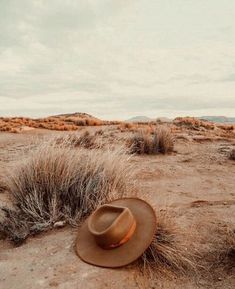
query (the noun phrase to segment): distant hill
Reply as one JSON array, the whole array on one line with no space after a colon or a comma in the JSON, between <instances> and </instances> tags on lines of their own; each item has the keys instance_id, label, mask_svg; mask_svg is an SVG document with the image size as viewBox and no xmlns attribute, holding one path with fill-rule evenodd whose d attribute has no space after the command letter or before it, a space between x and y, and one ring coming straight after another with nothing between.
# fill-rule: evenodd
<instances>
[{"instance_id":1,"label":"distant hill","mask_svg":"<svg viewBox=\"0 0 235 289\"><path fill-rule=\"evenodd\" d=\"M214 122L223 123L235 123L235 117L218 116L201 116L203 117L199 117L199 119L206 120Z\"/></svg>"},{"instance_id":2,"label":"distant hill","mask_svg":"<svg viewBox=\"0 0 235 289\"><path fill-rule=\"evenodd\" d=\"M149 122L155 120L153 119L152 119L146 116L136 116L134 117L133 117L127 120L127 122Z\"/></svg>"},{"instance_id":3,"label":"distant hill","mask_svg":"<svg viewBox=\"0 0 235 289\"><path fill-rule=\"evenodd\" d=\"M162 122L172 122L172 119L165 117L159 117L155 120Z\"/></svg>"},{"instance_id":4,"label":"distant hill","mask_svg":"<svg viewBox=\"0 0 235 289\"><path fill-rule=\"evenodd\" d=\"M136 116L131 118L125 121L130 122L149 122L154 121L167 122L171 122L172 120L168 118L164 117L152 118L150 118L146 116Z\"/></svg>"},{"instance_id":5,"label":"distant hill","mask_svg":"<svg viewBox=\"0 0 235 289\"><path fill-rule=\"evenodd\" d=\"M86 118L99 119L91 115L86 113L76 112L74 113L69 113L65 114L53 115L49 117L74 117L83 118L88 119Z\"/></svg>"}]
</instances>

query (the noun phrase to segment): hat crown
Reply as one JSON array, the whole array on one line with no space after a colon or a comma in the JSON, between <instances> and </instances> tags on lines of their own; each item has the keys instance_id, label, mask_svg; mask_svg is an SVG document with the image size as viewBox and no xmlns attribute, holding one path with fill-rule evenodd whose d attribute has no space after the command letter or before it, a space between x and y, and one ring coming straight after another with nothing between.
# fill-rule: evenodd
<instances>
[{"instance_id":1,"label":"hat crown","mask_svg":"<svg viewBox=\"0 0 235 289\"><path fill-rule=\"evenodd\" d=\"M99 208L89 217L88 222L88 228L90 232L94 237L97 244L101 247L105 249L111 249L119 246L127 242L131 238L134 233L136 226L136 222L134 217L130 209L126 207L117 206L111 205L104 205Z\"/></svg>"}]
</instances>

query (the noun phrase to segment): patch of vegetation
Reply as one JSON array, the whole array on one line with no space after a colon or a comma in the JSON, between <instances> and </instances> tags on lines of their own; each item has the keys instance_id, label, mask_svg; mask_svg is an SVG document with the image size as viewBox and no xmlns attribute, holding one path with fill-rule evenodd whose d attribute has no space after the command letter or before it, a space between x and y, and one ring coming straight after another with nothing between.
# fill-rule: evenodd
<instances>
[{"instance_id":1,"label":"patch of vegetation","mask_svg":"<svg viewBox=\"0 0 235 289\"><path fill-rule=\"evenodd\" d=\"M130 148L131 153L140 154L166 154L172 152L174 148L174 140L172 134L170 130L166 128L159 128L156 130L151 134L150 133L143 130L137 133L128 140L128 145Z\"/></svg>"},{"instance_id":2,"label":"patch of vegetation","mask_svg":"<svg viewBox=\"0 0 235 289\"><path fill-rule=\"evenodd\" d=\"M53 227L56 222L62 221L71 225L77 225L100 204L108 201L116 197L121 197L130 191L132 179L133 171L132 165L128 162L129 157L123 149L107 150L85 150L82 148L74 148L64 143L58 144L50 142L41 145L26 158L21 160L18 164L14 164L6 174L5 183L13 201L13 209L6 208L2 208L5 214L5 218L0 225L0 232L4 234L11 240L19 244L29 236Z\"/></svg>"},{"instance_id":3,"label":"patch of vegetation","mask_svg":"<svg viewBox=\"0 0 235 289\"><path fill-rule=\"evenodd\" d=\"M170 276L175 274L186 275L190 273L195 273L197 269L196 247L191 246L193 242L193 238L188 232L186 233L183 229L178 227L174 221L174 219L168 212L164 211L156 211L157 219L157 226L156 233L152 242L148 249L143 254L138 261L138 267L140 271L149 277L156 276L166 275Z\"/></svg>"},{"instance_id":4,"label":"patch of vegetation","mask_svg":"<svg viewBox=\"0 0 235 289\"><path fill-rule=\"evenodd\" d=\"M92 134L88 131L85 131L80 134L76 133L71 133L64 136L57 137L54 141L58 144L62 144L67 145L73 147L81 147L89 149L97 148L99 146L97 143L97 134Z\"/></svg>"},{"instance_id":5,"label":"patch of vegetation","mask_svg":"<svg viewBox=\"0 0 235 289\"><path fill-rule=\"evenodd\" d=\"M84 126L94 126L113 125L117 125L121 122L113 121L106 121L98 119L90 115L82 113L75 113L73 114L67 114L47 117L43 118L33 119L25 117L0 117L0 131L4 131L17 133L24 127L38 128L51 130L64 131L75 131Z\"/></svg>"}]
</instances>

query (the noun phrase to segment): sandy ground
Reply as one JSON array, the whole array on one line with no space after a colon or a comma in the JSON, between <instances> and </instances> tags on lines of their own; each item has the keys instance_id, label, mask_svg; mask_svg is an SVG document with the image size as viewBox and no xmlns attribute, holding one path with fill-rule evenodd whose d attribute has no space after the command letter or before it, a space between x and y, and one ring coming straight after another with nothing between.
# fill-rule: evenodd
<instances>
[{"instance_id":1,"label":"sandy ground","mask_svg":"<svg viewBox=\"0 0 235 289\"><path fill-rule=\"evenodd\" d=\"M202 226L213 224L222 225L226 223L234 227L235 219L235 161L228 160L227 153L230 149L235 147L235 140L207 141L196 142L178 139L175 146L176 152L166 156L134 156L132 161L138 169L137 182L140 191L139 194L151 202L154 206L162 208L166 207L174 212L177 222L182 226L190 226L198 220L202 221ZM86 264L79 260L74 251L74 243L76 236L76 230L69 228L62 228L30 238L21 247L15 247L6 240L0 240L0 288L8 289L57 288L63 289L78 288L113 288L180 288L219 288L230 289L235 288L235 272L226 273L218 270L215 275L195 281L188 279L176 278L172 280L165 278L153 281L150 287L132 267L113 270L97 268ZM34 145L35 140L49 134L49 132L40 131L36 133L30 131L20 134L0 133L0 174L4 171L4 167L8 162L18 158L21 150ZM8 201L5 193L0 193L0 200L3 203Z\"/></svg>"}]
</instances>

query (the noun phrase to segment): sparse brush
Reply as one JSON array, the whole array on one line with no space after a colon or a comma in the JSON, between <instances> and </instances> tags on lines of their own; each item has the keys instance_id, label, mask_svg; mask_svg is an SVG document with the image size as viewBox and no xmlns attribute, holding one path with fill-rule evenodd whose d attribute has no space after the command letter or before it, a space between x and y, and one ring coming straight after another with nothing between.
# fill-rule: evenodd
<instances>
[{"instance_id":1,"label":"sparse brush","mask_svg":"<svg viewBox=\"0 0 235 289\"><path fill-rule=\"evenodd\" d=\"M99 147L98 143L96 143L96 139L97 135L95 134L90 134L90 132L88 131L84 131L83 133L79 134L75 133L71 133L64 136L57 137L55 140L56 143L70 146L75 147L81 147L89 149L95 148Z\"/></svg>"},{"instance_id":2,"label":"sparse brush","mask_svg":"<svg viewBox=\"0 0 235 289\"><path fill-rule=\"evenodd\" d=\"M207 230L204 232L202 232L202 239L201 243L204 245L200 248L202 259L201 257L202 264L206 267L208 272L211 273L215 272L218 268L222 268L224 270L230 270L235 267L235 230L229 224L224 224L220 221L218 221L205 228Z\"/></svg>"},{"instance_id":3,"label":"sparse brush","mask_svg":"<svg viewBox=\"0 0 235 289\"><path fill-rule=\"evenodd\" d=\"M231 151L229 157L231 160L235 160L235 149L231 149L233 150Z\"/></svg>"},{"instance_id":4,"label":"sparse brush","mask_svg":"<svg viewBox=\"0 0 235 289\"><path fill-rule=\"evenodd\" d=\"M137 262L138 267L145 276L150 277L155 276L155 278L164 275L170 276L179 274L180 275L184 275L192 273L196 273L197 269L196 261L197 257L197 253L196 249L192 246L193 240L193 233L180 228L174 222L172 217L165 211L159 211L156 213L157 217L157 224L156 233L152 242L148 249L144 253Z\"/></svg>"},{"instance_id":5,"label":"sparse brush","mask_svg":"<svg viewBox=\"0 0 235 289\"><path fill-rule=\"evenodd\" d=\"M155 131L155 132L151 134L146 131L142 130L141 131L137 133L128 140L128 146L130 147L130 151L131 153L142 154L156 154L160 153L165 154L173 151L174 147L174 142L172 134L168 129L164 128L160 128Z\"/></svg>"},{"instance_id":6,"label":"sparse brush","mask_svg":"<svg viewBox=\"0 0 235 289\"><path fill-rule=\"evenodd\" d=\"M11 209L6 207L2 207L4 208L1 208L2 213L5 215L3 220L0 221L0 236L3 237L7 237L16 244L18 244L22 243L22 241L26 239L30 233L30 227L27 218L25 214L18 210Z\"/></svg>"},{"instance_id":7,"label":"sparse brush","mask_svg":"<svg viewBox=\"0 0 235 289\"><path fill-rule=\"evenodd\" d=\"M141 132L137 133L128 140L128 146L130 147L130 151L131 153L140 154L152 154L153 152L153 140L152 136L144 131L139 131Z\"/></svg>"},{"instance_id":8,"label":"sparse brush","mask_svg":"<svg viewBox=\"0 0 235 289\"><path fill-rule=\"evenodd\" d=\"M165 128L159 128L154 135L155 142L157 147L158 147L158 151L163 154L165 154L173 151L174 147L174 140L172 134L170 130Z\"/></svg>"},{"instance_id":9,"label":"sparse brush","mask_svg":"<svg viewBox=\"0 0 235 289\"><path fill-rule=\"evenodd\" d=\"M133 173L133 167L128 161L129 157L123 149L109 150L85 150L81 148L72 148L63 143L59 145L51 142L40 145L29 157L22 160L9 169L6 175L5 183L13 201L14 209L4 209L6 217L2 222L0 226L0 230L4 233L12 240L19 243L24 240L27 236L47 229L53 226L57 221L64 221L72 225L76 225L98 205L108 201L116 197L121 197L130 191Z\"/></svg>"}]
</instances>

